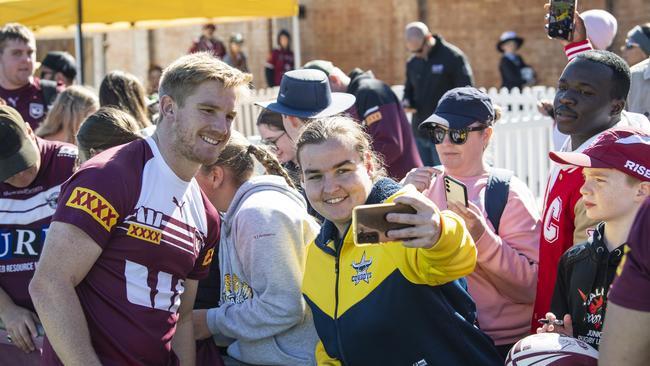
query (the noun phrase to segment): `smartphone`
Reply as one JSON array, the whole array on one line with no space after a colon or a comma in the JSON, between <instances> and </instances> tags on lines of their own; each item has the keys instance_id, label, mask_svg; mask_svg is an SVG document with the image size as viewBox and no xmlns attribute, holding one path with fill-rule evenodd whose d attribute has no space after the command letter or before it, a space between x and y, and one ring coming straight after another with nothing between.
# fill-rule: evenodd
<instances>
[{"instance_id":1,"label":"smartphone","mask_svg":"<svg viewBox=\"0 0 650 366\"><path fill-rule=\"evenodd\" d=\"M574 14L577 0L550 0L549 4L550 4L549 16L548 33L549 37L554 38L561 38L567 40L569 40L573 31L574 25Z\"/></svg>"},{"instance_id":2,"label":"smartphone","mask_svg":"<svg viewBox=\"0 0 650 366\"><path fill-rule=\"evenodd\" d=\"M465 185L461 182L449 176L444 176L445 191L447 203L451 203L452 202L462 204L466 207L468 207L468 198L467 189Z\"/></svg>"},{"instance_id":3,"label":"smartphone","mask_svg":"<svg viewBox=\"0 0 650 366\"><path fill-rule=\"evenodd\" d=\"M553 323L553 325L563 326L564 324L563 320L556 319ZM540 319L537 321L542 324L549 324L550 322L548 319L544 318Z\"/></svg>"},{"instance_id":4,"label":"smartphone","mask_svg":"<svg viewBox=\"0 0 650 366\"><path fill-rule=\"evenodd\" d=\"M389 213L402 213L415 214L417 211L410 205L391 203L383 203L379 204L361 205L354 208L352 214L352 228L355 245L366 244L376 244L395 240L386 237L389 230L395 230L413 226L408 224L395 223L387 221L386 216Z\"/></svg>"}]
</instances>

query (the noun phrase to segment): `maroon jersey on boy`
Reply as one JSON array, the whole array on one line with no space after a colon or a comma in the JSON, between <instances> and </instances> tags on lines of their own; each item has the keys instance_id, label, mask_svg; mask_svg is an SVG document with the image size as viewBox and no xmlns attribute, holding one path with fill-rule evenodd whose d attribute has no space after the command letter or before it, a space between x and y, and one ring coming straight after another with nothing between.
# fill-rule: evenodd
<instances>
[{"instance_id":1,"label":"maroon jersey on boy","mask_svg":"<svg viewBox=\"0 0 650 366\"><path fill-rule=\"evenodd\" d=\"M36 138L41 158L41 165L36 178L28 187L17 188L0 181L0 286L16 305L34 311L34 306L28 292L28 286L33 276L36 264L39 259L50 223L51 218L57 206L57 201L62 185L72 174L78 149L73 145L59 142L52 142Z\"/></svg>"},{"instance_id":2,"label":"maroon jersey on boy","mask_svg":"<svg viewBox=\"0 0 650 366\"><path fill-rule=\"evenodd\" d=\"M74 225L82 230L102 248L102 253L76 290L87 321L93 347L103 365L178 365L178 359L171 348L171 341L174 335L185 279L200 279L207 276L219 233L219 217L216 210L202 193L195 179L189 182L181 180L164 161L153 139L149 138L105 151L89 161L64 185L58 207L53 220ZM47 339L43 352L44 365L61 365Z\"/></svg>"},{"instance_id":3,"label":"maroon jersey on boy","mask_svg":"<svg viewBox=\"0 0 650 366\"><path fill-rule=\"evenodd\" d=\"M7 103L10 106L17 110L23 118L30 126L34 130L38 127L41 121L45 118L47 111L47 106L44 100L43 92L39 78L34 78L31 82L18 89L12 90L7 90L1 87L0 88L0 98L4 99Z\"/></svg>"}]
</instances>

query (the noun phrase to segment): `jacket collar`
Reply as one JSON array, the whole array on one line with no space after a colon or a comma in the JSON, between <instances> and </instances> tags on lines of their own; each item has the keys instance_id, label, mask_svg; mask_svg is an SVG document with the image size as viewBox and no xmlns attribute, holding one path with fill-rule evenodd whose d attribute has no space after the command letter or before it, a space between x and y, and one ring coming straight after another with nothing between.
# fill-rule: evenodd
<instances>
[{"instance_id":1,"label":"jacket collar","mask_svg":"<svg viewBox=\"0 0 650 366\"><path fill-rule=\"evenodd\" d=\"M374 74L370 71L364 71L358 68L354 68L348 75L351 80L349 85L347 89L347 93L356 94L356 92L359 88L361 81L365 79L370 79L374 78Z\"/></svg>"},{"instance_id":2,"label":"jacket collar","mask_svg":"<svg viewBox=\"0 0 650 366\"><path fill-rule=\"evenodd\" d=\"M611 263L617 265L620 259L623 254L623 245L616 248L610 253L605 242L604 234L605 228L605 222L600 222L596 227L589 241L590 241L594 251L596 252L596 256L599 260L604 260L605 258Z\"/></svg>"}]
</instances>

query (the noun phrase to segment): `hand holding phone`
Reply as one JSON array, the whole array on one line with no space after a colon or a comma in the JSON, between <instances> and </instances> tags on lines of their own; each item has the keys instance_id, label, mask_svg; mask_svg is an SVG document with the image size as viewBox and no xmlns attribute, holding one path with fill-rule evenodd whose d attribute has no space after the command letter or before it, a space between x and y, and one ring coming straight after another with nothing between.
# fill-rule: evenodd
<instances>
[{"instance_id":1,"label":"hand holding phone","mask_svg":"<svg viewBox=\"0 0 650 366\"><path fill-rule=\"evenodd\" d=\"M549 5L549 15L548 32L548 36L552 38L560 38L568 41L572 40L572 35L574 28L574 18L576 6L576 0L550 0Z\"/></svg>"},{"instance_id":2,"label":"hand holding phone","mask_svg":"<svg viewBox=\"0 0 650 366\"><path fill-rule=\"evenodd\" d=\"M352 214L352 228L355 245L366 244L377 244L394 240L387 237L388 230L397 230L412 226L410 225L391 222L387 221L386 215L390 213L400 213L415 214L416 210L409 205L392 203L384 203L380 204L361 205L354 208Z\"/></svg>"},{"instance_id":3,"label":"hand holding phone","mask_svg":"<svg viewBox=\"0 0 650 366\"><path fill-rule=\"evenodd\" d=\"M468 195L466 186L460 181L449 176L446 176L442 179L444 180L446 200L448 204L451 203L457 203L466 207L468 207Z\"/></svg>"},{"instance_id":4,"label":"hand holding phone","mask_svg":"<svg viewBox=\"0 0 650 366\"><path fill-rule=\"evenodd\" d=\"M557 319L554 313L547 313L545 318L539 319L538 322L543 325L539 328L537 328L537 333L548 333L550 332L564 334L573 337L572 319L570 314L565 314L562 319Z\"/></svg>"}]
</instances>

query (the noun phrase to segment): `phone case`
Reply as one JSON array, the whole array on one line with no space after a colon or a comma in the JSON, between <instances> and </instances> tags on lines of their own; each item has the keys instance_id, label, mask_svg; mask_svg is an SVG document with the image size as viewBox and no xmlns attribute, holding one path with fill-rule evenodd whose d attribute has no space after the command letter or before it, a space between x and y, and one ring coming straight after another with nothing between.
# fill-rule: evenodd
<instances>
[{"instance_id":1,"label":"phone case","mask_svg":"<svg viewBox=\"0 0 650 366\"><path fill-rule=\"evenodd\" d=\"M416 210L412 207L408 205L391 203L383 203L385 204L362 205L354 208L352 214L352 227L355 245L366 244L376 244L391 241L385 234L390 230L394 230L412 226L407 224L393 223L387 221L385 216L389 213L404 213L415 214Z\"/></svg>"},{"instance_id":2,"label":"phone case","mask_svg":"<svg viewBox=\"0 0 650 366\"><path fill-rule=\"evenodd\" d=\"M560 38L568 40L570 37L573 30L574 13L577 0L550 0L550 2L548 32L549 37L554 38Z\"/></svg>"},{"instance_id":3,"label":"phone case","mask_svg":"<svg viewBox=\"0 0 650 366\"><path fill-rule=\"evenodd\" d=\"M445 193L447 202L453 202L460 203L468 207L468 198L467 189L465 185L461 182L449 176L446 176L443 178L445 186Z\"/></svg>"}]
</instances>

